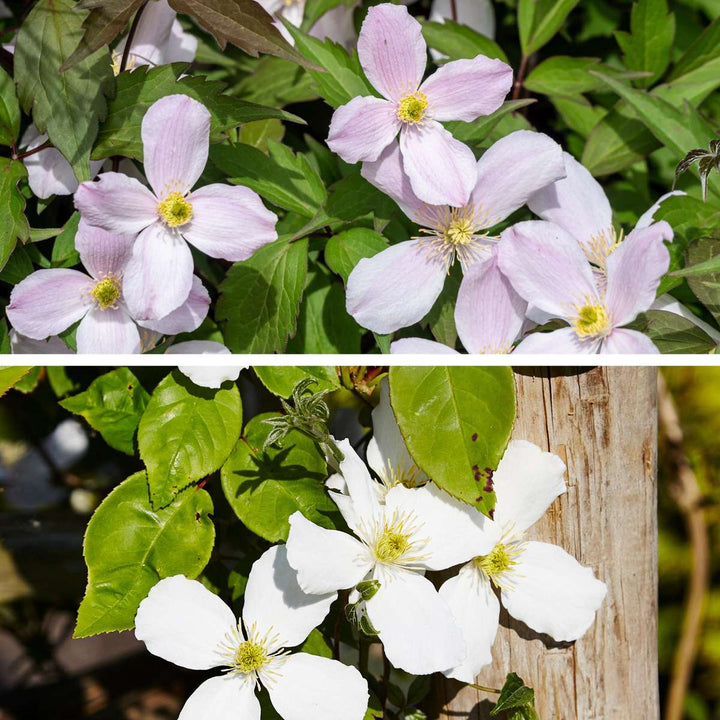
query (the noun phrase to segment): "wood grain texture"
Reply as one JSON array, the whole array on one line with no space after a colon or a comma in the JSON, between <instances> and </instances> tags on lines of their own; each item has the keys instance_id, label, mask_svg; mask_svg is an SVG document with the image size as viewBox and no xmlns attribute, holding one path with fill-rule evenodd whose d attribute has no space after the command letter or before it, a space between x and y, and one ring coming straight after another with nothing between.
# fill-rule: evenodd
<instances>
[{"instance_id":1,"label":"wood grain texture","mask_svg":"<svg viewBox=\"0 0 720 720\"><path fill-rule=\"evenodd\" d=\"M568 490L530 531L528 537L558 544L594 571L608 586L608 595L589 631L579 642L559 644L539 635L501 611L501 625L493 650L494 664L482 671L476 682L489 687L502 687L506 673L514 670L535 690L540 720L656 720L659 716L657 650L656 369L650 368L598 368L590 370L519 370L516 379L518 410L513 438L529 440L559 455L566 462ZM434 696L437 704L430 716L442 720L485 720L492 705L488 695L437 676Z\"/></svg>"}]
</instances>

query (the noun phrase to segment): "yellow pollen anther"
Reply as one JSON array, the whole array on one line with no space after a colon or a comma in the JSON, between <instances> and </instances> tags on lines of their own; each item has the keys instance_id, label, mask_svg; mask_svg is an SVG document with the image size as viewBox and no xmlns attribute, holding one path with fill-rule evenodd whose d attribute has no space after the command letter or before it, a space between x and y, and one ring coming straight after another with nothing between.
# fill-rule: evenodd
<instances>
[{"instance_id":1,"label":"yellow pollen anther","mask_svg":"<svg viewBox=\"0 0 720 720\"><path fill-rule=\"evenodd\" d=\"M157 206L158 213L167 226L172 228L181 226L186 224L192 219L193 213L192 204L185 199L180 192L175 191L169 193Z\"/></svg>"},{"instance_id":2,"label":"yellow pollen anther","mask_svg":"<svg viewBox=\"0 0 720 720\"><path fill-rule=\"evenodd\" d=\"M474 563L496 586L500 587L502 583L501 579L502 575L513 569L517 562L517 557L521 554L523 550L522 546L509 545L499 542L488 555L479 556L474 558Z\"/></svg>"},{"instance_id":3,"label":"yellow pollen anther","mask_svg":"<svg viewBox=\"0 0 720 720\"><path fill-rule=\"evenodd\" d=\"M397 116L401 122L413 124L418 124L423 120L428 103L427 96L422 92L418 92L406 96L401 99L398 105Z\"/></svg>"},{"instance_id":4,"label":"yellow pollen anther","mask_svg":"<svg viewBox=\"0 0 720 720\"><path fill-rule=\"evenodd\" d=\"M624 237L624 231L622 230L618 233L613 227L606 231L602 231L592 236L589 242L583 248L589 261L595 265L604 273L606 269L606 259L622 244Z\"/></svg>"},{"instance_id":5,"label":"yellow pollen anther","mask_svg":"<svg viewBox=\"0 0 720 720\"><path fill-rule=\"evenodd\" d=\"M109 274L105 277L97 282L90 291L91 296L101 311L117 308L117 302L121 296L121 283L119 278L113 274Z\"/></svg>"},{"instance_id":6,"label":"yellow pollen anther","mask_svg":"<svg viewBox=\"0 0 720 720\"><path fill-rule=\"evenodd\" d=\"M577 335L582 338L587 337L597 337L605 334L609 326L609 317L606 309L603 305L589 304L577 308L574 326Z\"/></svg>"},{"instance_id":7,"label":"yellow pollen anther","mask_svg":"<svg viewBox=\"0 0 720 720\"><path fill-rule=\"evenodd\" d=\"M262 668L268 661L267 652L263 645L250 641L245 641L239 645L235 653L233 664L233 668L237 671L243 673L248 673L255 672Z\"/></svg>"},{"instance_id":8,"label":"yellow pollen anther","mask_svg":"<svg viewBox=\"0 0 720 720\"><path fill-rule=\"evenodd\" d=\"M408 535L390 529L386 529L377 541L375 548L375 554L378 561L390 563L394 562L404 555L411 545Z\"/></svg>"},{"instance_id":9,"label":"yellow pollen anther","mask_svg":"<svg viewBox=\"0 0 720 720\"><path fill-rule=\"evenodd\" d=\"M474 224L467 218L459 218L452 221L445 231L445 237L448 242L454 245L466 245L471 243L474 238Z\"/></svg>"}]
</instances>

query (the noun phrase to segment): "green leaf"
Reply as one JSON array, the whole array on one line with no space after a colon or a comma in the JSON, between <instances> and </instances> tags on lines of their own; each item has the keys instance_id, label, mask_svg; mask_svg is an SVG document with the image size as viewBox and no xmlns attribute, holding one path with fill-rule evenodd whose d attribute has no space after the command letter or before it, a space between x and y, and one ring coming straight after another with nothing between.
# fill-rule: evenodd
<instances>
[{"instance_id":1,"label":"green leaf","mask_svg":"<svg viewBox=\"0 0 720 720\"><path fill-rule=\"evenodd\" d=\"M267 119L244 124L241 128L239 136L240 142L254 147L264 152L268 152L268 143L270 140L278 142L282 141L286 129L278 119Z\"/></svg>"},{"instance_id":2,"label":"green leaf","mask_svg":"<svg viewBox=\"0 0 720 720\"><path fill-rule=\"evenodd\" d=\"M107 112L106 97L113 92L114 79L107 49L101 50L63 72L61 68L77 46L83 34L82 25L87 13L77 9L73 0L38 0L19 29L14 57L15 79L18 85L18 94L25 113L32 109L33 120L39 131L48 135L51 142L68 160L78 180L82 182L90 179L89 158L99 127Z\"/></svg>"},{"instance_id":3,"label":"green leaf","mask_svg":"<svg viewBox=\"0 0 720 720\"><path fill-rule=\"evenodd\" d=\"M254 57L262 53L274 55L307 66L313 66L284 39L273 23L273 18L254 0L168 0L171 7L177 11L192 16L201 27L213 36L221 49L225 49L228 42L232 44Z\"/></svg>"},{"instance_id":4,"label":"green leaf","mask_svg":"<svg viewBox=\"0 0 720 720\"><path fill-rule=\"evenodd\" d=\"M25 213L25 199L17 186L19 182L27 178L27 172L22 162L0 157L0 270L4 267L13 252L18 239L25 242L29 239L30 229Z\"/></svg>"},{"instance_id":5,"label":"green leaf","mask_svg":"<svg viewBox=\"0 0 720 720\"><path fill-rule=\"evenodd\" d=\"M452 121L444 123L447 130L460 141L467 143L474 147L479 146L490 134L504 117L508 116L522 108L533 104L537 100L530 98L507 101L500 108L490 115L479 118L475 121L470 123L459 121Z\"/></svg>"},{"instance_id":6,"label":"green leaf","mask_svg":"<svg viewBox=\"0 0 720 720\"><path fill-rule=\"evenodd\" d=\"M69 377L66 368L61 366L48 366L46 369L48 380L53 391L58 399L78 389L78 384Z\"/></svg>"},{"instance_id":7,"label":"green leaf","mask_svg":"<svg viewBox=\"0 0 720 720\"><path fill-rule=\"evenodd\" d=\"M527 57L541 49L546 43L550 41L563 25L568 15L574 8L580 0L519 0L518 7L518 24L523 55Z\"/></svg>"},{"instance_id":8,"label":"green leaf","mask_svg":"<svg viewBox=\"0 0 720 720\"><path fill-rule=\"evenodd\" d=\"M320 392L324 390L337 390L340 386L337 371L334 366L323 367L319 366L312 367L276 366L260 366L253 368L256 374L266 388L275 395L284 398L289 398L295 385L301 380L309 376L317 380L313 387L314 392Z\"/></svg>"},{"instance_id":9,"label":"green leaf","mask_svg":"<svg viewBox=\"0 0 720 720\"><path fill-rule=\"evenodd\" d=\"M88 583L85 596L79 608L74 637L79 638L106 632L132 629L139 604L160 579L180 574L193 578L200 574L208 561L214 544L215 530L210 518L213 511L212 500L205 490L195 489L182 495L166 508L155 510L150 506L145 473L139 472L126 479L106 497L91 518L85 534L84 555L88 569Z\"/></svg>"},{"instance_id":10,"label":"green leaf","mask_svg":"<svg viewBox=\"0 0 720 720\"><path fill-rule=\"evenodd\" d=\"M227 346L235 353L262 353L283 352L289 337L295 334L299 307L306 281L308 244L306 238L292 243L282 239L258 249L248 261L234 263L220 287L221 295L216 307L216 319L224 325L224 337Z\"/></svg>"},{"instance_id":11,"label":"green leaf","mask_svg":"<svg viewBox=\"0 0 720 720\"><path fill-rule=\"evenodd\" d=\"M244 123L268 119L277 119L292 122L305 123L300 118L282 110L247 102L223 93L225 89L224 83L208 80L202 76L178 77L187 66L184 62L150 69L145 66L120 74L117 79L117 92L109 104L107 118L100 128L93 155L93 159L101 159L115 154L142 160L143 156L141 133L141 123L146 112L153 103L163 97L173 94L184 94L202 103L211 114L211 139L219 139L223 133Z\"/></svg>"},{"instance_id":12,"label":"green leaf","mask_svg":"<svg viewBox=\"0 0 720 720\"><path fill-rule=\"evenodd\" d=\"M27 375L34 368L26 366L17 366L15 367L0 367L0 398L4 395Z\"/></svg>"},{"instance_id":13,"label":"green leaf","mask_svg":"<svg viewBox=\"0 0 720 720\"><path fill-rule=\"evenodd\" d=\"M181 490L219 469L232 450L240 434L242 418L241 398L235 383L228 388L213 389L196 386L177 370L164 378L155 389L139 424L138 441L140 456L147 468L150 497L153 507L160 508L170 503Z\"/></svg>"},{"instance_id":14,"label":"green leaf","mask_svg":"<svg viewBox=\"0 0 720 720\"><path fill-rule=\"evenodd\" d=\"M432 308L425 318L435 339L439 342L448 346L454 348L458 339L455 317L455 307L457 303L457 297L462 278L462 273L457 263L451 270L441 292Z\"/></svg>"},{"instance_id":15,"label":"green leaf","mask_svg":"<svg viewBox=\"0 0 720 720\"><path fill-rule=\"evenodd\" d=\"M227 175L229 182L247 186L275 205L297 213L307 218L314 218L326 197L326 191L321 179L303 155L294 153L285 145L269 140L268 144L269 156L254 147L241 144L233 147L221 146L211 147L210 158L214 165Z\"/></svg>"},{"instance_id":16,"label":"green leaf","mask_svg":"<svg viewBox=\"0 0 720 720\"><path fill-rule=\"evenodd\" d=\"M422 21L422 32L428 46L438 51L452 60L467 58L472 59L479 55L499 59L504 62L508 62L507 56L496 42L465 25L446 19L445 23Z\"/></svg>"},{"instance_id":17,"label":"green leaf","mask_svg":"<svg viewBox=\"0 0 720 720\"><path fill-rule=\"evenodd\" d=\"M364 228L354 228L334 235L330 238L325 247L325 261L331 270L341 276L346 284L350 273L362 258L370 258L388 247L387 240L381 235L371 230Z\"/></svg>"},{"instance_id":18,"label":"green leaf","mask_svg":"<svg viewBox=\"0 0 720 720\"><path fill-rule=\"evenodd\" d=\"M715 269L699 276L692 276L688 278L688 283L691 289L700 302L705 306L720 325L720 266L716 265ZM712 260L717 260L720 255L720 238L705 237L690 245L687 250L687 265L698 267Z\"/></svg>"},{"instance_id":19,"label":"green leaf","mask_svg":"<svg viewBox=\"0 0 720 720\"><path fill-rule=\"evenodd\" d=\"M413 458L433 481L452 495L474 506L487 515L494 507L495 495L492 489L492 473L497 467L509 440L515 416L515 394L511 368L471 367L391 367L389 377L391 403L402 434Z\"/></svg>"},{"instance_id":20,"label":"green leaf","mask_svg":"<svg viewBox=\"0 0 720 720\"><path fill-rule=\"evenodd\" d=\"M150 396L130 370L126 368L119 368L94 380L86 391L61 401L60 405L67 410L85 418L89 425L100 433L108 445L129 455L134 455L134 436L143 413L146 408Z\"/></svg>"},{"instance_id":21,"label":"green leaf","mask_svg":"<svg viewBox=\"0 0 720 720\"><path fill-rule=\"evenodd\" d=\"M287 344L287 352L300 354L315 353L360 353L361 337L365 332L347 312L345 304L345 293L342 285L324 266L316 265L309 273L303 301L297 321L297 335Z\"/></svg>"},{"instance_id":22,"label":"green leaf","mask_svg":"<svg viewBox=\"0 0 720 720\"><path fill-rule=\"evenodd\" d=\"M640 316L634 326L649 337L655 344L661 354L705 354L715 349L716 344L708 334L691 321L675 313L658 310L651 310Z\"/></svg>"},{"instance_id":23,"label":"green leaf","mask_svg":"<svg viewBox=\"0 0 720 720\"><path fill-rule=\"evenodd\" d=\"M83 22L83 36L70 57L64 63L63 72L72 67L104 46L111 44L116 37L125 30L131 17L145 0L81 0L78 4L78 9L85 9L89 11Z\"/></svg>"},{"instance_id":24,"label":"green leaf","mask_svg":"<svg viewBox=\"0 0 720 720\"><path fill-rule=\"evenodd\" d=\"M705 28L701 35L690 45L675 65L670 75L671 80L679 78L720 58L720 15L712 24Z\"/></svg>"},{"instance_id":25,"label":"green leaf","mask_svg":"<svg viewBox=\"0 0 720 720\"><path fill-rule=\"evenodd\" d=\"M290 104L309 101L318 98L312 77L301 67L294 63L276 57L264 56L253 64L254 70L240 81L236 87L238 96L245 100L275 107L282 107Z\"/></svg>"},{"instance_id":26,"label":"green leaf","mask_svg":"<svg viewBox=\"0 0 720 720\"><path fill-rule=\"evenodd\" d=\"M333 517L337 518L337 508L328 495L324 485L327 474L326 461L312 439L294 429L279 443L262 450L271 428L264 420L273 416L267 413L255 417L246 425L243 436L221 471L223 491L229 503L238 517L249 530L271 542L286 541L289 531L289 517L298 510L308 519L326 528L335 528Z\"/></svg>"},{"instance_id":27,"label":"green leaf","mask_svg":"<svg viewBox=\"0 0 720 720\"><path fill-rule=\"evenodd\" d=\"M557 56L548 59L541 63L529 74L524 83L525 88L531 91L549 95L571 96L594 91L604 88L603 82L598 78L588 73L590 69L600 70L620 80L635 76L635 73L623 73L602 64L599 58L586 58L562 56Z\"/></svg>"},{"instance_id":28,"label":"green leaf","mask_svg":"<svg viewBox=\"0 0 720 720\"><path fill-rule=\"evenodd\" d=\"M72 268L80 262L79 254L75 247L75 239L78 229L80 217L80 213L76 211L66 223L63 229L57 236L53 246L51 259L53 267L68 268Z\"/></svg>"},{"instance_id":29,"label":"green leaf","mask_svg":"<svg viewBox=\"0 0 720 720\"><path fill-rule=\"evenodd\" d=\"M332 649L322 634L318 629L313 629L298 651L326 658L332 658L333 654Z\"/></svg>"},{"instance_id":30,"label":"green leaf","mask_svg":"<svg viewBox=\"0 0 720 720\"><path fill-rule=\"evenodd\" d=\"M637 83L641 87L650 88L663 74L670 63L675 35L675 16L669 12L667 0L639 0L633 6L631 17L631 33L616 32L615 36L623 54L623 61L628 69L645 72L649 75Z\"/></svg>"},{"instance_id":31,"label":"green leaf","mask_svg":"<svg viewBox=\"0 0 720 720\"><path fill-rule=\"evenodd\" d=\"M330 194L325 206L325 212L327 216L327 224L338 221L347 223L372 213L375 218L386 224L395 207L395 203L387 196L373 186L361 176L359 172L355 172L333 184L329 190Z\"/></svg>"},{"instance_id":32,"label":"green leaf","mask_svg":"<svg viewBox=\"0 0 720 720\"><path fill-rule=\"evenodd\" d=\"M495 706L490 713L490 717L497 717L502 711L515 710L526 708L534 709L534 691L525 685L524 681L515 673L508 673L504 686ZM527 714L525 715L520 714L519 719L524 718L535 718L536 715Z\"/></svg>"},{"instance_id":33,"label":"green leaf","mask_svg":"<svg viewBox=\"0 0 720 720\"><path fill-rule=\"evenodd\" d=\"M319 93L328 104L334 108L341 106L357 96L372 96L376 93L366 80L356 53L350 56L342 46L330 40L322 41L309 36L286 22L286 27L294 39L298 50L306 57L322 68L326 72L309 71Z\"/></svg>"},{"instance_id":34,"label":"green leaf","mask_svg":"<svg viewBox=\"0 0 720 720\"><path fill-rule=\"evenodd\" d=\"M0 144L7 146L16 145L19 138L20 124L20 109L18 100L16 94L16 88L13 78L6 72L0 68Z\"/></svg>"}]
</instances>

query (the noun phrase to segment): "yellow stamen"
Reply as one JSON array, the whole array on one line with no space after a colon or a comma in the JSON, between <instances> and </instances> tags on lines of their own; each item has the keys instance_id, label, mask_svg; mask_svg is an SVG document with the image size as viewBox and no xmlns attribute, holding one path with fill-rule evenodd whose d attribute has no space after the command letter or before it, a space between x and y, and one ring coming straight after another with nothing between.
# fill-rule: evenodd
<instances>
[{"instance_id":1,"label":"yellow stamen","mask_svg":"<svg viewBox=\"0 0 720 720\"><path fill-rule=\"evenodd\" d=\"M235 653L233 664L233 668L237 671L243 673L249 673L258 671L267 664L268 658L266 649L263 645L252 641L245 641L239 645Z\"/></svg>"},{"instance_id":2,"label":"yellow stamen","mask_svg":"<svg viewBox=\"0 0 720 720\"><path fill-rule=\"evenodd\" d=\"M427 96L423 93L419 91L403 97L398 104L397 115L398 119L402 122L412 124L419 124L423 120L428 104Z\"/></svg>"},{"instance_id":3,"label":"yellow stamen","mask_svg":"<svg viewBox=\"0 0 720 720\"><path fill-rule=\"evenodd\" d=\"M392 563L396 561L404 555L410 547L411 543L408 535L396 531L387 527L378 540L375 547L375 554L378 561Z\"/></svg>"},{"instance_id":4,"label":"yellow stamen","mask_svg":"<svg viewBox=\"0 0 720 720\"><path fill-rule=\"evenodd\" d=\"M585 254L589 261L598 267L601 271L605 272L607 259L620 245L624 238L624 231L622 230L618 233L614 228L610 228L608 231L604 231L592 236L590 240L584 247Z\"/></svg>"},{"instance_id":5,"label":"yellow stamen","mask_svg":"<svg viewBox=\"0 0 720 720\"><path fill-rule=\"evenodd\" d=\"M574 323L574 327L577 334L580 338L591 337L597 337L606 334L610 324L609 316L607 310L604 305L592 304L588 304L576 308L576 318Z\"/></svg>"},{"instance_id":6,"label":"yellow stamen","mask_svg":"<svg viewBox=\"0 0 720 720\"><path fill-rule=\"evenodd\" d=\"M121 282L119 278L113 274L109 274L105 277L97 282L89 292L101 311L117 308L117 302L121 296Z\"/></svg>"},{"instance_id":7,"label":"yellow stamen","mask_svg":"<svg viewBox=\"0 0 720 720\"><path fill-rule=\"evenodd\" d=\"M172 228L181 226L187 224L192 219L193 213L192 204L185 199L181 193L174 191L167 194L165 198L158 204L157 209L160 216L167 226Z\"/></svg>"},{"instance_id":8,"label":"yellow stamen","mask_svg":"<svg viewBox=\"0 0 720 720\"><path fill-rule=\"evenodd\" d=\"M458 217L452 221L445 231L445 237L448 242L454 245L466 245L471 243L474 238L474 224L466 217Z\"/></svg>"},{"instance_id":9,"label":"yellow stamen","mask_svg":"<svg viewBox=\"0 0 720 720\"><path fill-rule=\"evenodd\" d=\"M507 545L501 542L499 542L488 555L480 556L474 558L474 563L498 588L504 583L503 576L514 568L517 563L517 559L522 553L524 549L522 545L515 544Z\"/></svg>"}]
</instances>

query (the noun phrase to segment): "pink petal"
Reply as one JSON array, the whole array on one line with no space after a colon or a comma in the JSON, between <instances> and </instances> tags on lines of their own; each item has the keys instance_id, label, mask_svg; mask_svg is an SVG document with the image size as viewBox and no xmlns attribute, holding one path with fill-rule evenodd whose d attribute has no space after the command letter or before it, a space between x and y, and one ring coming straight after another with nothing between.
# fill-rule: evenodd
<instances>
[{"instance_id":1,"label":"pink petal","mask_svg":"<svg viewBox=\"0 0 720 720\"><path fill-rule=\"evenodd\" d=\"M632 330L617 328L604 339L600 352L603 354L659 354L659 350L649 338L642 333Z\"/></svg>"},{"instance_id":2,"label":"pink petal","mask_svg":"<svg viewBox=\"0 0 720 720\"><path fill-rule=\"evenodd\" d=\"M357 40L357 32L355 28L354 15L355 8L344 5L339 5L331 9L322 15L312 27L309 32L310 36L323 40L330 39L337 43L343 45L350 53Z\"/></svg>"},{"instance_id":3,"label":"pink petal","mask_svg":"<svg viewBox=\"0 0 720 720\"><path fill-rule=\"evenodd\" d=\"M398 142L392 142L383 152L375 162L366 162L362 164L361 175L369 182L393 199L407 216L419 224L423 223L422 219L426 214L424 210L426 206L413 192L409 179L404 170L402 156Z\"/></svg>"},{"instance_id":4,"label":"pink petal","mask_svg":"<svg viewBox=\"0 0 720 720\"><path fill-rule=\"evenodd\" d=\"M392 343L390 348L391 354L407 354L420 355L424 354L451 355L456 355L460 354L454 349L444 344L421 338L403 338Z\"/></svg>"},{"instance_id":5,"label":"pink petal","mask_svg":"<svg viewBox=\"0 0 720 720\"><path fill-rule=\"evenodd\" d=\"M141 184L138 180L119 173L109 172L100 175L96 181L82 183L74 195L75 206L89 224L101 227L106 230L117 233L137 233L152 224L157 218L157 200L150 191Z\"/></svg>"},{"instance_id":6,"label":"pink petal","mask_svg":"<svg viewBox=\"0 0 720 720\"><path fill-rule=\"evenodd\" d=\"M126 267L123 285L123 293L131 315L137 321L158 319L163 318L182 305L187 299L193 285L193 259L187 243L178 233L167 230L159 223L155 223L140 234L134 245L132 255Z\"/></svg>"},{"instance_id":7,"label":"pink petal","mask_svg":"<svg viewBox=\"0 0 720 720\"><path fill-rule=\"evenodd\" d=\"M130 51L135 66L148 65L154 66L182 60L179 58L163 58L163 51L170 38L171 29L176 18L176 12L168 5L167 0L157 0L147 4L138 23ZM122 53L124 49L126 38L116 47L115 52Z\"/></svg>"},{"instance_id":8,"label":"pink petal","mask_svg":"<svg viewBox=\"0 0 720 720\"><path fill-rule=\"evenodd\" d=\"M457 140L438 122L431 121L421 126L403 128L399 138L405 171L409 177L413 191L419 199L432 205L449 205L461 207L467 203L477 180L477 170L474 156L470 148Z\"/></svg>"},{"instance_id":9,"label":"pink petal","mask_svg":"<svg viewBox=\"0 0 720 720\"><path fill-rule=\"evenodd\" d=\"M528 335L515 349L514 354L595 354L599 352L601 341L593 339L581 340L573 329L569 327L547 333L538 332Z\"/></svg>"},{"instance_id":10,"label":"pink petal","mask_svg":"<svg viewBox=\"0 0 720 720\"><path fill-rule=\"evenodd\" d=\"M174 335L186 332L191 332L198 328L207 316L210 303L210 297L198 276L193 276L192 288L186 301L178 308L174 310L168 315L158 320L140 321L139 325L165 335Z\"/></svg>"},{"instance_id":11,"label":"pink petal","mask_svg":"<svg viewBox=\"0 0 720 720\"><path fill-rule=\"evenodd\" d=\"M472 264L465 272L459 291L455 311L455 319L459 337L468 352L484 354L509 353L523 326L527 304L513 289L509 282L501 272L497 263L497 251L487 262Z\"/></svg>"},{"instance_id":12,"label":"pink petal","mask_svg":"<svg viewBox=\"0 0 720 720\"><path fill-rule=\"evenodd\" d=\"M76 337L78 354L132 354L140 352L140 337L136 325L122 308L103 310L94 307L83 319L77 329Z\"/></svg>"},{"instance_id":13,"label":"pink petal","mask_svg":"<svg viewBox=\"0 0 720 720\"><path fill-rule=\"evenodd\" d=\"M456 120L471 122L483 115L489 115L500 107L512 86L513 80L513 69L502 61L479 55L473 59L462 59L450 62L441 67L422 84L420 90L426 94L429 101L429 112L434 119L439 121Z\"/></svg>"},{"instance_id":14,"label":"pink petal","mask_svg":"<svg viewBox=\"0 0 720 720\"><path fill-rule=\"evenodd\" d=\"M6 309L7 317L18 332L34 340L40 340L59 334L83 317L88 312L91 302L89 291L93 285L91 279L83 273L72 269L41 269L32 273L15 286L10 297L10 303Z\"/></svg>"},{"instance_id":15,"label":"pink petal","mask_svg":"<svg viewBox=\"0 0 720 720\"><path fill-rule=\"evenodd\" d=\"M275 227L277 216L265 207L258 194L246 187L221 184L211 184L194 192L186 198L193 205L193 214L191 222L181 228L182 235L193 245L209 256L232 261L246 260L260 247L277 239Z\"/></svg>"},{"instance_id":16,"label":"pink petal","mask_svg":"<svg viewBox=\"0 0 720 720\"><path fill-rule=\"evenodd\" d=\"M482 208L482 214L487 217L486 227L491 227L505 219L525 204L537 191L563 177L565 173L562 148L546 134L521 130L504 137L492 145L483 155L477 165L477 182L471 196L471 203L477 208Z\"/></svg>"},{"instance_id":17,"label":"pink petal","mask_svg":"<svg viewBox=\"0 0 720 720\"><path fill-rule=\"evenodd\" d=\"M155 102L146 112L141 126L144 158L144 167L147 178L156 195L161 199L171 192L187 193L197 181L205 167L209 151L210 114L203 104L185 95L169 95Z\"/></svg>"},{"instance_id":18,"label":"pink petal","mask_svg":"<svg viewBox=\"0 0 720 720\"><path fill-rule=\"evenodd\" d=\"M167 64L175 62L192 62L195 58L197 50L198 42L197 38L190 33L184 31L180 22L176 19L173 23L170 36L161 53L161 64Z\"/></svg>"},{"instance_id":19,"label":"pink petal","mask_svg":"<svg viewBox=\"0 0 720 720\"><path fill-rule=\"evenodd\" d=\"M428 246L418 241L406 241L392 246L370 258L361 259L348 278L347 291L347 310L360 325L378 333L388 333L409 326L422 319L432 307L443 288L446 276L446 267L438 257L430 255Z\"/></svg>"},{"instance_id":20,"label":"pink petal","mask_svg":"<svg viewBox=\"0 0 720 720\"><path fill-rule=\"evenodd\" d=\"M674 196L683 196L687 194L682 191L672 191L661 196L639 219L635 226L635 231L649 227L654 221L654 215L660 208L663 202L667 199Z\"/></svg>"},{"instance_id":21,"label":"pink petal","mask_svg":"<svg viewBox=\"0 0 720 720\"><path fill-rule=\"evenodd\" d=\"M669 253L662 241L674 238L672 228L663 221L644 229L633 231L609 257L606 262L607 276L606 303L612 315L613 326L625 325L635 319L639 313L648 310L656 298L657 289L664 274L668 271L670 259Z\"/></svg>"},{"instance_id":22,"label":"pink petal","mask_svg":"<svg viewBox=\"0 0 720 720\"><path fill-rule=\"evenodd\" d=\"M108 274L121 275L131 255L136 234L122 235L108 232L99 227L90 225L85 219L81 218L75 238L75 245L84 266L93 278L100 279Z\"/></svg>"},{"instance_id":23,"label":"pink petal","mask_svg":"<svg viewBox=\"0 0 720 720\"><path fill-rule=\"evenodd\" d=\"M339 155L342 159L351 164L361 161L375 161L396 136L401 126L394 105L386 100L373 97L356 97L348 103L338 108L332 118L327 143L331 150Z\"/></svg>"},{"instance_id":24,"label":"pink petal","mask_svg":"<svg viewBox=\"0 0 720 720\"><path fill-rule=\"evenodd\" d=\"M583 245L589 243L592 237L611 230L612 226L612 212L607 198L601 186L592 176L589 171L570 155L564 152L567 176L537 192L528 202L530 209L544 220L552 222L561 227Z\"/></svg>"},{"instance_id":25,"label":"pink petal","mask_svg":"<svg viewBox=\"0 0 720 720\"><path fill-rule=\"evenodd\" d=\"M529 221L516 224L504 232L498 247L498 260L500 269L507 276L514 288L526 301L558 318L569 318L576 303L601 302L591 267L577 241L561 228L549 222Z\"/></svg>"},{"instance_id":26,"label":"pink petal","mask_svg":"<svg viewBox=\"0 0 720 720\"><path fill-rule=\"evenodd\" d=\"M387 99L397 100L416 91L420 84L425 70L427 59L427 47L422 34L421 25L410 15L405 7L385 3L370 8L363 23L358 40L358 52L361 65L370 83Z\"/></svg>"}]
</instances>

